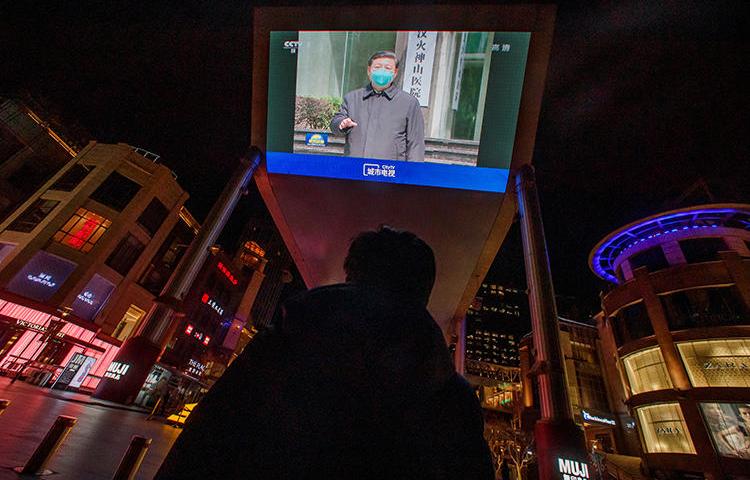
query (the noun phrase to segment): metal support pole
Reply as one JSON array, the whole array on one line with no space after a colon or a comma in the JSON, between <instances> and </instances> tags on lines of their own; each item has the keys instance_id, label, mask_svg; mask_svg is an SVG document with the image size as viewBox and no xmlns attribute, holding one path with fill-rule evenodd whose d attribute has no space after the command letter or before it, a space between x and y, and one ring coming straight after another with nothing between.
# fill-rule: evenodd
<instances>
[{"instance_id":1,"label":"metal support pole","mask_svg":"<svg viewBox=\"0 0 750 480\"><path fill-rule=\"evenodd\" d=\"M14 470L19 473L30 475L48 475L53 472L44 469L58 450L73 427L77 422L77 418L60 414L32 455L23 467L15 467Z\"/></svg>"},{"instance_id":2,"label":"metal support pole","mask_svg":"<svg viewBox=\"0 0 750 480\"><path fill-rule=\"evenodd\" d=\"M181 301L195 279L209 253L209 249L215 242L232 213L240 197L249 183L260 162L261 154L259 149L252 147L246 156L240 160L240 164L235 171L211 209L203 225L194 240L190 245L160 295L161 302L157 303L137 334L160 346L168 342L175 313L175 304L171 300Z\"/></svg>"},{"instance_id":3,"label":"metal support pole","mask_svg":"<svg viewBox=\"0 0 750 480\"><path fill-rule=\"evenodd\" d=\"M536 361L532 369L538 376L540 407L542 419L555 421L572 419L569 402L559 335L559 327L548 255L533 167L525 164L516 175L516 191L518 200L525 265L529 294L529 301L534 345L536 352Z\"/></svg>"},{"instance_id":4,"label":"metal support pole","mask_svg":"<svg viewBox=\"0 0 750 480\"><path fill-rule=\"evenodd\" d=\"M135 435L131 439L130 444L123 457L119 465L117 470L111 480L134 480L139 470L143 460L152 442L153 439Z\"/></svg>"},{"instance_id":5,"label":"metal support pole","mask_svg":"<svg viewBox=\"0 0 750 480\"><path fill-rule=\"evenodd\" d=\"M529 295L529 301L536 360L530 371L537 376L541 418L534 426L534 435L538 457L539 479L562 479L567 477L564 465L574 465L587 471L588 462L583 431L573 421L569 401L554 293L539 201L532 165L523 165L516 176L516 192L518 200L525 265Z\"/></svg>"}]
</instances>

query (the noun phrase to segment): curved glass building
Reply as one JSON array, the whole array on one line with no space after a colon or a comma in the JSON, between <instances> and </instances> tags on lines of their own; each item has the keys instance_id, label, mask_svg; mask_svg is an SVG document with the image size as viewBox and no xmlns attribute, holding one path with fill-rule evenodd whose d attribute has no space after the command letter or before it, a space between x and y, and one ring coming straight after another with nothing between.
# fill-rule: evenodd
<instances>
[{"instance_id":1,"label":"curved glass building","mask_svg":"<svg viewBox=\"0 0 750 480\"><path fill-rule=\"evenodd\" d=\"M750 204L711 204L664 212L627 225L609 234L592 251L589 260L592 271L612 285L602 296L602 310L597 319L605 360L605 370L618 401L622 434L638 439L645 466L655 478L746 478L750 464Z\"/></svg>"}]
</instances>

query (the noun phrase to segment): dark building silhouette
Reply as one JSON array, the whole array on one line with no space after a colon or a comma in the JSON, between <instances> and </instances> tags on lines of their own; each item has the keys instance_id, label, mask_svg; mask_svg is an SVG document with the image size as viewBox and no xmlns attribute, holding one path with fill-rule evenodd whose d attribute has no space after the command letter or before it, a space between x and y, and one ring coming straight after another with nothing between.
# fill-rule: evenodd
<instances>
[{"instance_id":1,"label":"dark building silhouette","mask_svg":"<svg viewBox=\"0 0 750 480\"><path fill-rule=\"evenodd\" d=\"M33 99L27 97L23 100L0 97L0 222L26 201L40 187L70 161L85 144L87 139L78 129L66 128L58 118ZM71 135L69 130L76 130L77 135Z\"/></svg>"}]
</instances>

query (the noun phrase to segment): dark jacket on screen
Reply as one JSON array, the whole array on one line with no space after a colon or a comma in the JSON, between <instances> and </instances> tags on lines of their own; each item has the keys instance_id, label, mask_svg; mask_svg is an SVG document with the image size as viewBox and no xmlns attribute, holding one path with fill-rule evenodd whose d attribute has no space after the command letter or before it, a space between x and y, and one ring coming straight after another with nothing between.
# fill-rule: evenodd
<instances>
[{"instance_id":1,"label":"dark jacket on screen","mask_svg":"<svg viewBox=\"0 0 750 480\"><path fill-rule=\"evenodd\" d=\"M494 479L490 455L482 436L483 424L479 403L467 383L454 372L441 331L424 307L406 303L365 287L345 284L314 289L285 303L284 314L277 324L259 333L195 409L157 475L157 479L244 479L369 478Z\"/></svg>"},{"instance_id":2,"label":"dark jacket on screen","mask_svg":"<svg viewBox=\"0 0 750 480\"><path fill-rule=\"evenodd\" d=\"M417 162L424 162L425 142L424 121L419 102L415 97L394 85L379 93L372 88L370 83L364 87L345 94L340 110L332 118L330 128L333 133L339 135L346 135L345 155L361 158L395 160ZM358 126L342 130L338 127L345 118L351 118Z\"/></svg>"}]
</instances>

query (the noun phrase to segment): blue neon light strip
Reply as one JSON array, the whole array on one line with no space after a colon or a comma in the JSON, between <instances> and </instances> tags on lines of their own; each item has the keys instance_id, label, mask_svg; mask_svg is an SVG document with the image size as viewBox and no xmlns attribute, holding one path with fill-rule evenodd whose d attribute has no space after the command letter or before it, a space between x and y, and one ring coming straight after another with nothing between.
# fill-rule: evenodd
<instances>
[{"instance_id":1,"label":"blue neon light strip","mask_svg":"<svg viewBox=\"0 0 750 480\"><path fill-rule=\"evenodd\" d=\"M309 154L295 154L284 152L270 152L266 152L267 171L271 173L368 181L471 190L501 193L505 192L510 170L492 168L417 162L392 161Z\"/></svg>"},{"instance_id":2,"label":"blue neon light strip","mask_svg":"<svg viewBox=\"0 0 750 480\"><path fill-rule=\"evenodd\" d=\"M675 213L669 213L648 218L625 227L613 233L601 244L592 257L591 265L598 276L614 283L620 283L614 273L614 264L617 259L624 252L643 243L655 242L657 238L696 229L717 228L725 226L728 219L734 219L737 224L730 228L741 228L750 231L750 223L734 217L738 215L744 215L747 219L748 211L734 208L702 208L698 207Z\"/></svg>"}]
</instances>

